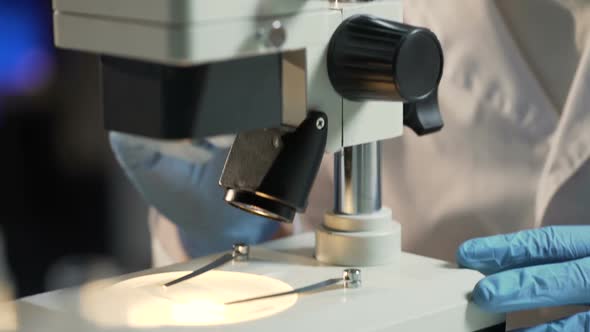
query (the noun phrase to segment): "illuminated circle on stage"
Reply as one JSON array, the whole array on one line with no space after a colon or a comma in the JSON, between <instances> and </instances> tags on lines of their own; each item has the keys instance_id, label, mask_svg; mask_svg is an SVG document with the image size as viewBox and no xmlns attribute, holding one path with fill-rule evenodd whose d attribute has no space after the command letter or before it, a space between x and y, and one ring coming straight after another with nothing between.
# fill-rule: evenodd
<instances>
[{"instance_id":1,"label":"illuminated circle on stage","mask_svg":"<svg viewBox=\"0 0 590 332\"><path fill-rule=\"evenodd\" d=\"M162 286L166 283L189 273L191 271L163 273L143 276L126 280L106 288L95 285L83 287L81 295L81 312L85 318L97 324L108 326L118 326L146 328L168 326L205 326L240 323L270 316L286 310L295 304L298 295L292 295L225 306L225 303L237 300L294 290L291 286L279 280L269 277L245 273L214 270L171 287Z\"/></svg>"}]
</instances>

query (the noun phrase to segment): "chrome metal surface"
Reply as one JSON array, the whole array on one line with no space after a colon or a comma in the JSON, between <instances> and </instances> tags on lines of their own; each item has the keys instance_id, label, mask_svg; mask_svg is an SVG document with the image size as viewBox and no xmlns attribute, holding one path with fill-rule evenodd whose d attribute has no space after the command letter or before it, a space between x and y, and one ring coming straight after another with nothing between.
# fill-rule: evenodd
<instances>
[{"instance_id":1,"label":"chrome metal surface","mask_svg":"<svg viewBox=\"0 0 590 332\"><path fill-rule=\"evenodd\" d=\"M229 253L225 254L212 262L184 276L176 279L165 284L164 287L169 287L193 278L225 264L233 260L233 253Z\"/></svg>"},{"instance_id":2,"label":"chrome metal surface","mask_svg":"<svg viewBox=\"0 0 590 332\"><path fill-rule=\"evenodd\" d=\"M250 250L248 245L243 243L238 243L233 245L233 249L232 256L234 260L239 261L247 261L249 258L249 254Z\"/></svg>"},{"instance_id":3,"label":"chrome metal surface","mask_svg":"<svg viewBox=\"0 0 590 332\"><path fill-rule=\"evenodd\" d=\"M324 281L307 286L296 289L286 292L278 293L262 296L234 301L225 303L225 305L229 305L242 303L259 300L267 299L272 298L294 294L299 294L307 292L310 292L322 289L329 286L337 284L342 282L342 278L333 278Z\"/></svg>"},{"instance_id":4,"label":"chrome metal surface","mask_svg":"<svg viewBox=\"0 0 590 332\"><path fill-rule=\"evenodd\" d=\"M375 212L381 210L381 166L380 145L379 141L350 147L347 147L335 154L334 161L335 193L335 213L352 215L355 214L362 214Z\"/></svg>"},{"instance_id":5,"label":"chrome metal surface","mask_svg":"<svg viewBox=\"0 0 590 332\"><path fill-rule=\"evenodd\" d=\"M341 278L332 278L314 284L299 288L290 291L272 294L256 297L238 300L225 303L225 305L229 305L243 303L253 301L266 299L295 294L299 294L322 290L330 286L338 284L343 282L345 288L359 288L361 285L361 270L354 268L344 270Z\"/></svg>"},{"instance_id":6,"label":"chrome metal surface","mask_svg":"<svg viewBox=\"0 0 590 332\"><path fill-rule=\"evenodd\" d=\"M354 269L348 269L344 270L343 275L344 284L345 288L358 288L360 287L362 282L361 277L361 271L360 269L356 269L352 268Z\"/></svg>"},{"instance_id":7,"label":"chrome metal surface","mask_svg":"<svg viewBox=\"0 0 590 332\"><path fill-rule=\"evenodd\" d=\"M165 287L169 287L198 276L211 270L221 266L233 260L238 261L246 261L249 259L249 255L250 249L248 245L243 243L237 243L232 246L232 252L223 255L206 265L197 269L194 271L186 275L169 282L164 285Z\"/></svg>"}]
</instances>

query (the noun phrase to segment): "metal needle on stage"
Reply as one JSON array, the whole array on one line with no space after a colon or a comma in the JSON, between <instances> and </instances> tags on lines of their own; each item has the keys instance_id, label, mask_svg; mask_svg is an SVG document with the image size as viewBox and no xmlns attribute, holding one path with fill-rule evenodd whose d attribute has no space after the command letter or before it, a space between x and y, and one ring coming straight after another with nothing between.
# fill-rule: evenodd
<instances>
[{"instance_id":1,"label":"metal needle on stage","mask_svg":"<svg viewBox=\"0 0 590 332\"><path fill-rule=\"evenodd\" d=\"M248 260L249 256L249 246L244 244L240 243L238 244L234 244L232 253L228 253L223 255L210 263L186 275L169 282L164 285L165 287L169 287L193 278L225 264L233 260L240 261L244 261Z\"/></svg>"},{"instance_id":2,"label":"metal needle on stage","mask_svg":"<svg viewBox=\"0 0 590 332\"><path fill-rule=\"evenodd\" d=\"M340 278L334 278L303 287L295 289L291 291L284 292L272 294L256 297L238 300L225 303L225 305L229 305L242 303L259 300L272 298L294 294L299 294L319 290L339 283L343 283L345 288L356 288L360 287L361 283L361 273L359 269L347 269L343 271L343 276Z\"/></svg>"},{"instance_id":3,"label":"metal needle on stage","mask_svg":"<svg viewBox=\"0 0 590 332\"><path fill-rule=\"evenodd\" d=\"M259 300L277 297L308 292L321 289L328 286L336 284L342 282L342 278L333 278L314 284L300 288L285 292L256 297L239 300L225 303L227 305L242 303Z\"/></svg>"}]
</instances>

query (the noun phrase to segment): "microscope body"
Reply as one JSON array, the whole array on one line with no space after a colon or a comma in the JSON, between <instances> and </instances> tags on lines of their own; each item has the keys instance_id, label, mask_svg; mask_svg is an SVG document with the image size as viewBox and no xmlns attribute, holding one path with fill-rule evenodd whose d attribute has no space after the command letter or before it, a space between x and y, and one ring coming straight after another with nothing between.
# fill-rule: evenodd
<instances>
[{"instance_id":1,"label":"microscope body","mask_svg":"<svg viewBox=\"0 0 590 332\"><path fill-rule=\"evenodd\" d=\"M402 22L402 1L255 0L213 1L209 0L54 0L55 43L58 47L100 54L102 65L102 91L106 129L170 141L183 141L212 136L238 133L220 182L228 191L225 200L235 206L288 223L295 212L303 212L323 153L336 153L337 194L334 211L327 211L325 224L317 231L315 239L309 234L281 241L268 247L283 264L250 265L254 272L282 276L283 281L294 284L332 271L335 265L368 266L368 287L354 294L318 295L295 305L295 309L268 320L232 325L231 330L271 330L281 325L287 329L310 309L333 324L328 327L361 330L371 325L372 330L395 331L422 331L426 329L462 331L503 331L503 316L483 313L468 301L468 293L481 277L477 272L448 268L447 263L401 252L401 227L394 221L390 210L381 206L379 141L401 136L405 124L420 133L429 133L442 127L436 104L436 91L420 94L423 82L430 80L438 85L442 71L442 54L428 59L438 71L417 80L411 70L398 69L393 76L406 80L402 83L382 74L384 63L411 61L414 54L390 56L387 44L391 35L399 42L432 49L432 41L425 29L405 31ZM282 172L290 167L307 179L290 183ZM284 253L303 246L305 254ZM345 52L341 52L339 43L349 44ZM284 190L301 192L295 198ZM313 132L317 137L311 140L306 132ZM355 84L360 71L364 80ZM297 153L309 157L292 158ZM352 53L357 61L348 62ZM383 32L382 38L370 38ZM315 246L310 255L308 246Z\"/></svg>"},{"instance_id":2,"label":"microscope body","mask_svg":"<svg viewBox=\"0 0 590 332\"><path fill-rule=\"evenodd\" d=\"M61 47L94 52L102 55L102 87L106 129L162 139L184 139L239 133L220 181L228 190L226 200L237 207L289 222L296 212L303 212L319 163L316 147L312 152L295 148L301 160L316 154L316 162L282 167L291 169L273 175L272 181L263 181L278 158L282 137L301 124L311 109L325 113L326 133L322 146L326 153L335 153L343 149L401 136L404 124L404 104L400 97L397 101L369 98L344 98L333 86L336 74L330 75L331 40L344 21L360 15L369 15L392 21L402 21L402 3L398 1L353 2L307 1L238 1L222 4L191 0L146 3L142 0L115 1L75 0L55 0L55 8L64 8L55 12L56 44ZM391 212L378 206L372 211L358 211L364 215L360 219L330 211L326 220L334 232L342 225L344 232L335 233L324 227L318 231L318 259L332 264L351 265L357 264L370 265L393 262L401 247L400 226L391 222ZM354 171L358 178L377 176L378 170L364 167ZM345 195L351 184L342 183L340 192ZM292 204L275 204L267 196ZM263 189L268 187L283 194L270 194ZM361 196L377 196L381 193L361 192ZM307 180L306 188L297 189L302 180ZM375 151L368 157L379 159L379 151ZM291 145L309 145L300 139ZM297 177L289 173L303 169ZM263 204L265 209L254 207Z\"/></svg>"},{"instance_id":3,"label":"microscope body","mask_svg":"<svg viewBox=\"0 0 590 332\"><path fill-rule=\"evenodd\" d=\"M403 104L383 101L369 101L357 102L342 98L333 88L327 73L327 47L335 30L345 18L359 14L371 14L401 22L402 6L401 1L344 2L293 0L250 0L215 2L200 0L161 1L157 0L54 0L55 43L58 47L102 54L107 68L104 79L105 119L107 128L167 139L183 138L189 134L204 136L240 132L256 129L299 125L305 117L307 110L320 110L328 115L329 123L326 152L336 152L344 146L351 146L401 136L403 127ZM165 103L164 82L158 80L159 86L150 86L150 81L131 81L133 75L154 78L162 78L156 72L169 70L168 75L174 75L174 70L195 71L200 67L202 84L217 93L213 98L228 101L240 96L239 109L233 105L209 104L206 96L196 102L200 112L226 112L215 117L192 117L211 128L203 131L197 123L172 119L167 123L158 123L160 128L148 130L145 120L150 111L150 107L143 107L137 117L127 122L111 113L129 113L122 107L138 105L127 101L125 96L110 93L109 87L145 93L137 97L148 98L146 91L154 93ZM258 107L252 109L243 96L249 94ZM167 114L160 110L154 118L165 122ZM175 113L182 113L186 105L175 105ZM185 73L184 81L178 79L179 84L193 81ZM229 113L242 121L233 123ZM227 85L216 84L219 77ZM137 67L123 72L122 67ZM252 116L252 122L245 117L241 113ZM202 78L204 70L210 77ZM164 128L167 124L179 128ZM192 126L190 133L186 122ZM190 120L189 115L181 120Z\"/></svg>"}]
</instances>

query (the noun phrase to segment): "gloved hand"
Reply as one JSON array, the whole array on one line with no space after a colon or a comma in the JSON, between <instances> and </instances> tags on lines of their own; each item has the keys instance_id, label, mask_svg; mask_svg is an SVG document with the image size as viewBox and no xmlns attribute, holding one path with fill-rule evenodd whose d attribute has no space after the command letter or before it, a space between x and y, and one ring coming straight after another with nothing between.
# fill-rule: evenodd
<instances>
[{"instance_id":1,"label":"gloved hand","mask_svg":"<svg viewBox=\"0 0 590 332\"><path fill-rule=\"evenodd\" d=\"M178 226L181 239L188 254L192 257L196 257L219 251L228 250L233 243L240 242L254 244L270 239L279 227L279 223L242 211L229 205L223 200L224 192L218 183L231 142L223 142L219 140L203 140L199 142L168 143L117 133L110 133L111 144L118 160L128 176L147 202Z\"/></svg>"},{"instance_id":2,"label":"gloved hand","mask_svg":"<svg viewBox=\"0 0 590 332\"><path fill-rule=\"evenodd\" d=\"M460 266L477 270L488 275L476 285L472 295L475 303L485 310L496 312L508 312L547 307L579 304L584 305L590 304L590 226L554 226L544 228L469 240L461 245L457 253L457 260ZM563 331L590 332L590 312L586 312L546 324L520 330L528 332L553 331Z\"/></svg>"}]
</instances>

